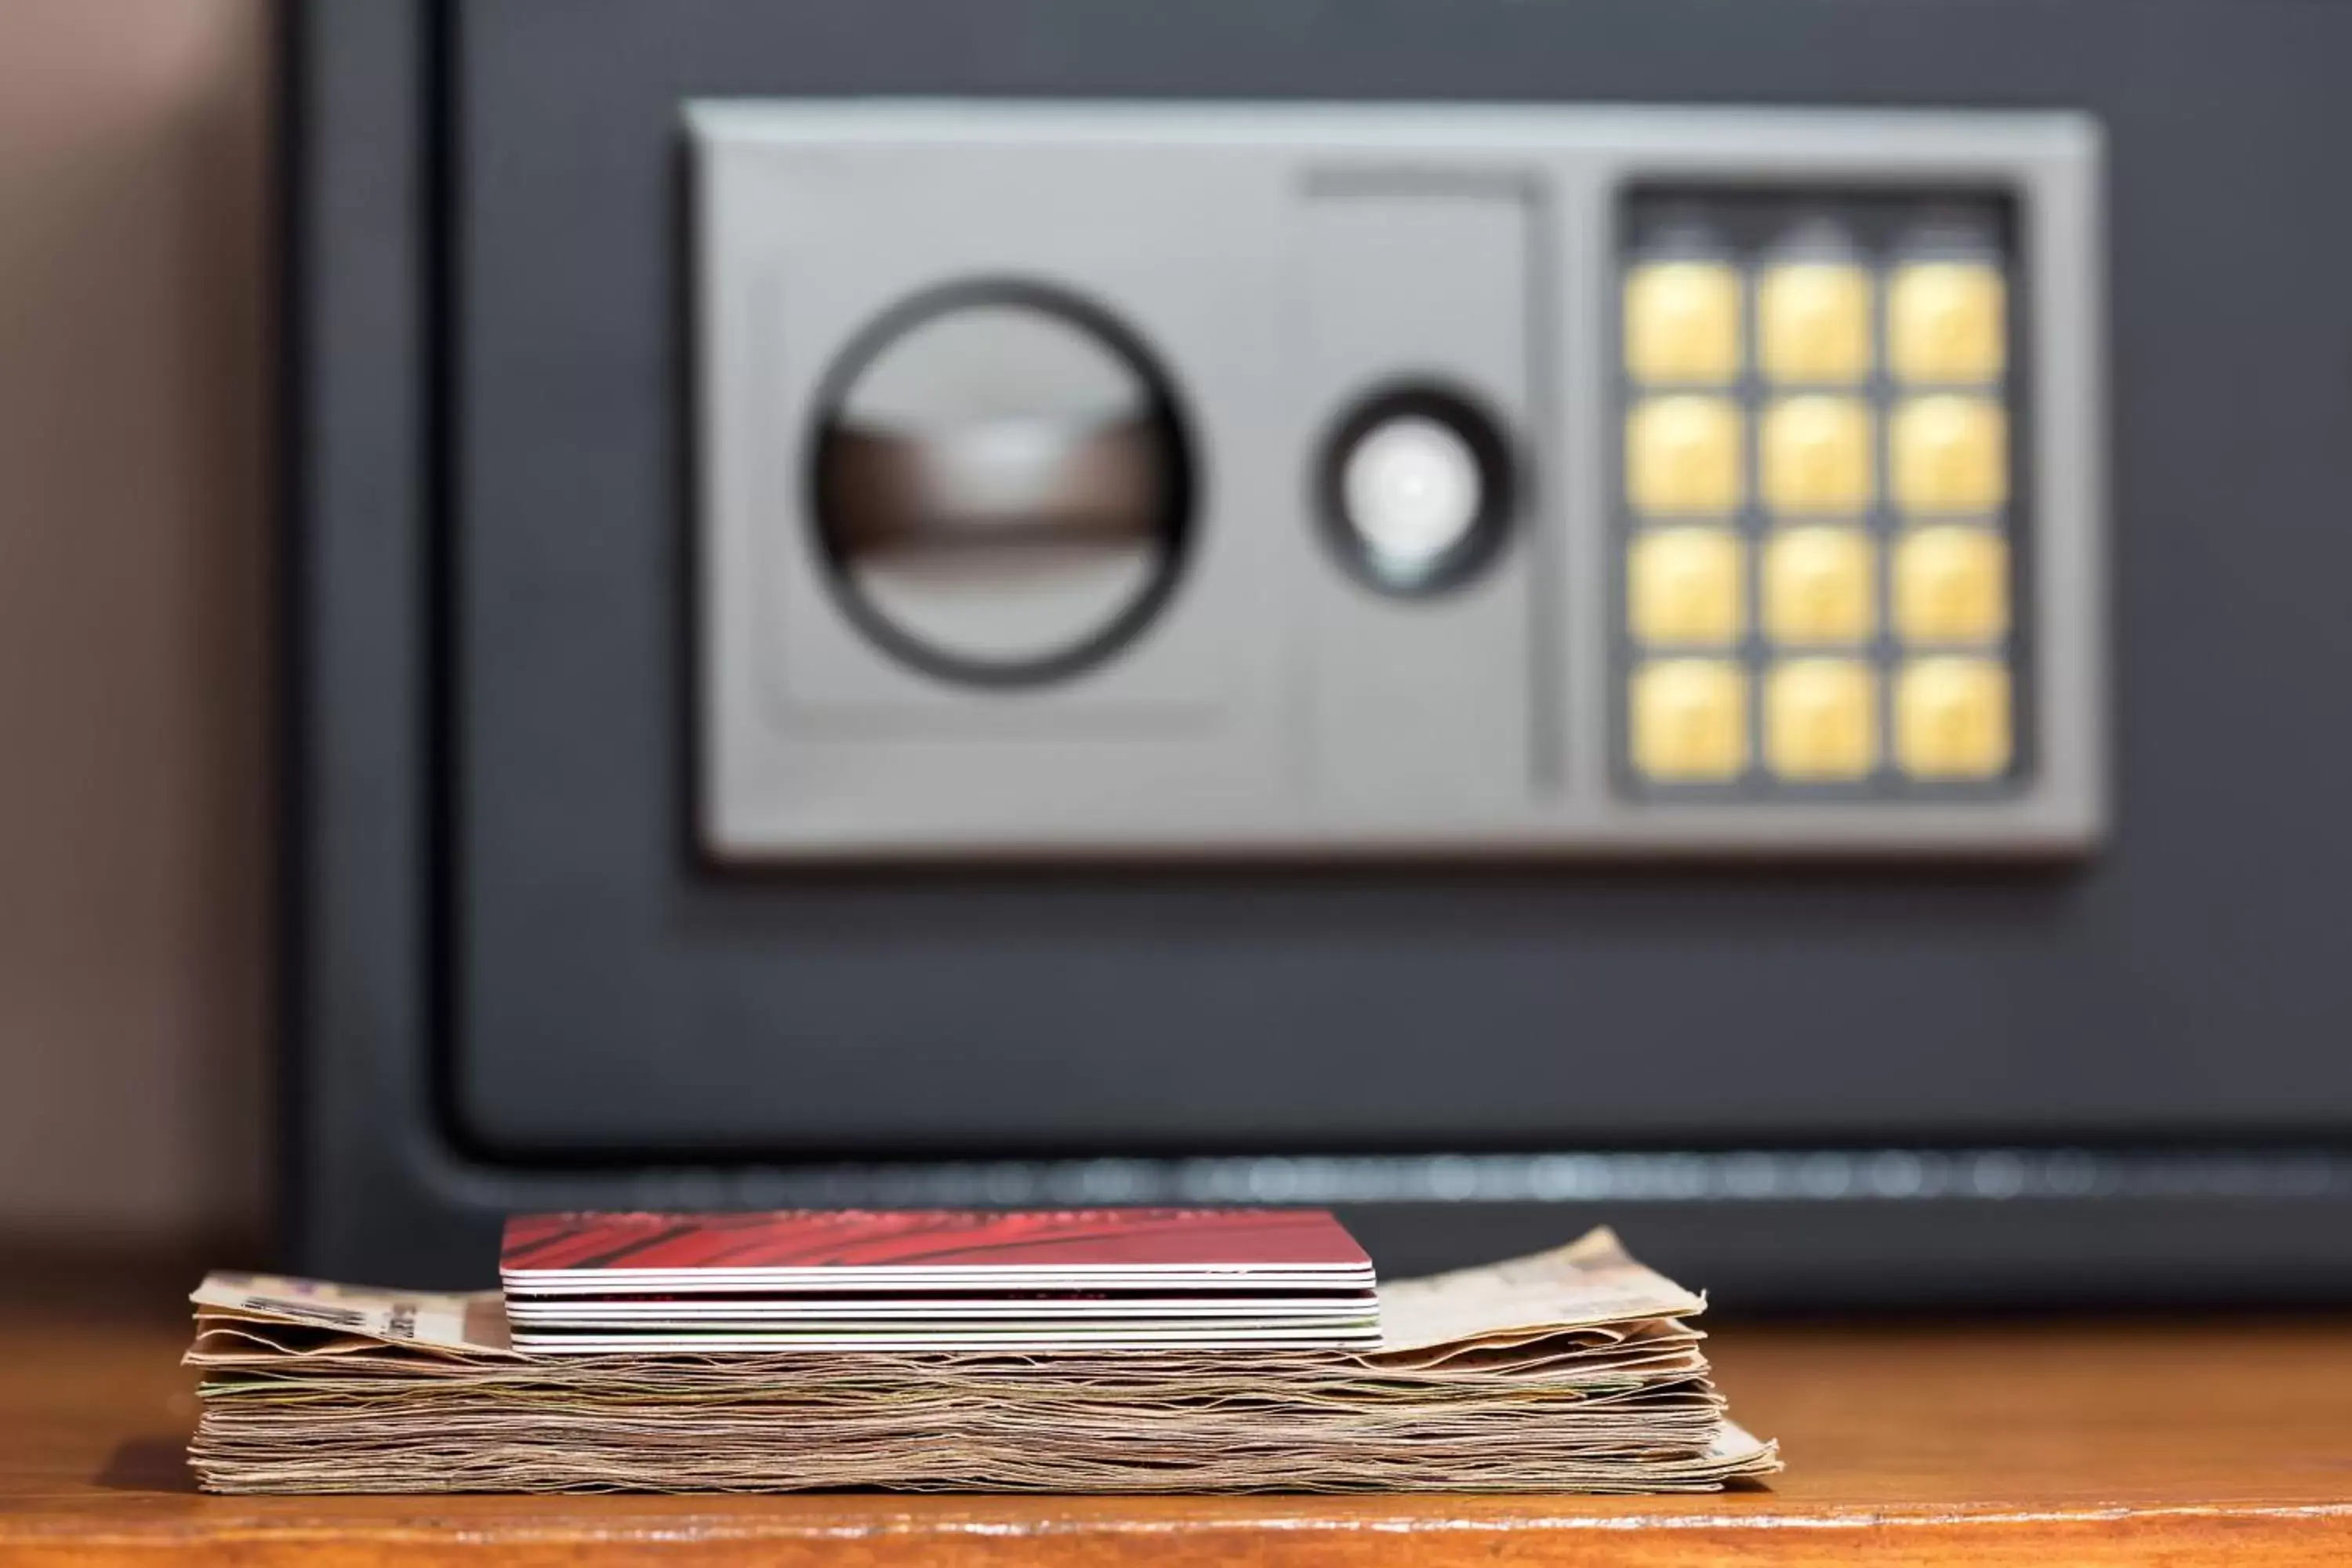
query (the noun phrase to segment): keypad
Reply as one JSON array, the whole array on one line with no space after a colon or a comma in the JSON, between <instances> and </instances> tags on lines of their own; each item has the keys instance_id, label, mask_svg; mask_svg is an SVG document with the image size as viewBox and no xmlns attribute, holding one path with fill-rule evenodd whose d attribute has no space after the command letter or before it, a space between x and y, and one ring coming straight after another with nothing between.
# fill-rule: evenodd
<instances>
[{"instance_id":1,"label":"keypad","mask_svg":"<svg viewBox=\"0 0 2352 1568\"><path fill-rule=\"evenodd\" d=\"M1946 195L1659 192L1632 200L1621 258L1619 551L1620 776L1636 795L1862 798L1984 788L2016 777L2021 679L2015 418L2008 372L2015 357L2008 213L2000 202Z\"/></svg>"}]
</instances>

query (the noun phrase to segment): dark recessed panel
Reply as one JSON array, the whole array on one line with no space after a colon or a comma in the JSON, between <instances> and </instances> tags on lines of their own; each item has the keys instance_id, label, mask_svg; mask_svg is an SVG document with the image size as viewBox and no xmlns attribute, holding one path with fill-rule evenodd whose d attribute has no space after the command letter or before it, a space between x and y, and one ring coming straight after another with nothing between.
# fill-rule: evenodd
<instances>
[{"instance_id":1,"label":"dark recessed panel","mask_svg":"<svg viewBox=\"0 0 2352 1568\"><path fill-rule=\"evenodd\" d=\"M449 574L451 739L445 1104L467 1147L494 1158L1358 1149L1384 1151L2323 1138L2352 1119L2352 1073L2335 1006L2352 858L2339 785L2352 757L2332 683L2352 665L2352 535L2335 521L2352 478L2352 296L2336 282L2352 234L2336 162L2352 124L2336 87L2352 12L2305 5L1767 3L1311 5L774 4L768 0L475 0L453 7ZM852 94L1591 101L2085 110L2106 132L2112 405L2113 839L2094 858L2061 863L1633 864L722 873L694 848L691 409L684 101Z\"/></svg>"}]
</instances>

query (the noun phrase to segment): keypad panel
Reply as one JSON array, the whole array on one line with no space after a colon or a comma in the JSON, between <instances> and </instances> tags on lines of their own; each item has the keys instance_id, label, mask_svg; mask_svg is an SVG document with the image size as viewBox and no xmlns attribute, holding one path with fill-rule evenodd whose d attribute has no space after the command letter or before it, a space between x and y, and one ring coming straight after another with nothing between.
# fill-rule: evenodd
<instances>
[{"instance_id":1,"label":"keypad panel","mask_svg":"<svg viewBox=\"0 0 2352 1568\"><path fill-rule=\"evenodd\" d=\"M1643 190L1627 201L1618 258L1618 408L1623 457L1612 539L1624 563L1615 636L1620 700L1615 742L1620 787L1637 798L1909 798L2014 790L2025 773L2019 721L2031 670L2021 647L2025 523L2017 502L2022 415L2011 376L2020 340L2012 220L2003 199L1935 194Z\"/></svg>"}]
</instances>

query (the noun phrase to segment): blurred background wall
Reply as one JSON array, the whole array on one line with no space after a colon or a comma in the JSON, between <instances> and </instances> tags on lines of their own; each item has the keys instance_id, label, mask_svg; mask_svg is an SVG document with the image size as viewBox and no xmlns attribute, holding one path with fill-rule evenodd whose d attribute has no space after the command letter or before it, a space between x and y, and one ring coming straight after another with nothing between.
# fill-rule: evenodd
<instances>
[{"instance_id":1,"label":"blurred background wall","mask_svg":"<svg viewBox=\"0 0 2352 1568\"><path fill-rule=\"evenodd\" d=\"M209 1245L254 1235L263 1212L267 1172L269 533L266 476L266 0L0 0L0 1239Z\"/></svg>"}]
</instances>

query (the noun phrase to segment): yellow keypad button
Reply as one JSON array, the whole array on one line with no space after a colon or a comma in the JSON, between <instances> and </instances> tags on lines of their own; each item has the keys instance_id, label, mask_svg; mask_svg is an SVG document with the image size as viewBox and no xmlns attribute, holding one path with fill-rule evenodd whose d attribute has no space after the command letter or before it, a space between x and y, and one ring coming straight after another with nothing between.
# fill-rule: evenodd
<instances>
[{"instance_id":1,"label":"yellow keypad button","mask_svg":"<svg viewBox=\"0 0 2352 1568\"><path fill-rule=\"evenodd\" d=\"M1877 763L1876 679L1869 665L1854 659L1807 658L1781 662L1769 675L1766 689L1764 721L1766 762L1778 776L1803 780L1851 780L1867 776Z\"/></svg>"},{"instance_id":2,"label":"yellow keypad button","mask_svg":"<svg viewBox=\"0 0 2352 1568\"><path fill-rule=\"evenodd\" d=\"M1741 362L1741 289L1739 276L1731 267L1717 263L1684 261L1646 264L1630 271L1624 288L1624 342L1628 372L1637 379L1656 382L1725 383L1736 376Z\"/></svg>"},{"instance_id":3,"label":"yellow keypad button","mask_svg":"<svg viewBox=\"0 0 2352 1568\"><path fill-rule=\"evenodd\" d=\"M1851 643L1870 637L1876 626L1875 549L1864 532L1852 528L1809 526L1778 531L1765 547L1761 600L1764 626L1773 640L1792 644Z\"/></svg>"},{"instance_id":4,"label":"yellow keypad button","mask_svg":"<svg viewBox=\"0 0 2352 1568\"><path fill-rule=\"evenodd\" d=\"M2005 360L2005 283L1999 269L1974 261L1907 264L1895 269L1889 291L1889 359L1895 376L1906 381L1972 383L1992 380L2002 374Z\"/></svg>"},{"instance_id":5,"label":"yellow keypad button","mask_svg":"<svg viewBox=\"0 0 2352 1568\"><path fill-rule=\"evenodd\" d=\"M1645 642L1721 645L1736 640L1743 626L1742 545L1728 530L1675 528L1653 531L1636 539L1629 553L1628 602L1630 627L1636 637Z\"/></svg>"},{"instance_id":6,"label":"yellow keypad button","mask_svg":"<svg viewBox=\"0 0 2352 1568\"><path fill-rule=\"evenodd\" d=\"M1870 413L1859 399L1827 396L1799 396L1775 402L1763 417L1760 444L1763 496L1769 506L1784 514L1853 515L1868 508L1874 477Z\"/></svg>"},{"instance_id":7,"label":"yellow keypad button","mask_svg":"<svg viewBox=\"0 0 2352 1568\"><path fill-rule=\"evenodd\" d=\"M1897 686L1895 721L1897 762L1907 774L1932 779L1979 779L1996 776L2007 769L2011 754L2010 674L2000 662L1982 658L1953 657L1918 659L1905 667Z\"/></svg>"},{"instance_id":8,"label":"yellow keypad button","mask_svg":"<svg viewBox=\"0 0 2352 1568\"><path fill-rule=\"evenodd\" d=\"M1999 534L1985 529L1941 525L1914 530L1896 546L1893 581L1894 619L1901 637L1913 641L1979 641L1998 638L2006 632L2010 616L2006 542Z\"/></svg>"},{"instance_id":9,"label":"yellow keypad button","mask_svg":"<svg viewBox=\"0 0 2352 1568\"><path fill-rule=\"evenodd\" d=\"M1724 659L1673 659L1650 663L1638 670L1633 679L1631 709L1632 751L1635 768L1651 778L1674 781L1721 781L1738 776L1748 764L1746 677L1738 665Z\"/></svg>"},{"instance_id":10,"label":"yellow keypad button","mask_svg":"<svg viewBox=\"0 0 2352 1568\"><path fill-rule=\"evenodd\" d=\"M1849 384L1862 380L1872 362L1872 294L1870 276L1858 267L1834 262L1782 263L1764 272L1759 289L1759 356L1766 374L1776 381Z\"/></svg>"},{"instance_id":11,"label":"yellow keypad button","mask_svg":"<svg viewBox=\"0 0 2352 1568\"><path fill-rule=\"evenodd\" d=\"M1894 413L1891 437L1895 498L1903 510L1920 514L1962 514L1991 511L2005 504L2008 490L2006 420L2002 405L1990 399L1959 395L1935 395L1907 399Z\"/></svg>"},{"instance_id":12,"label":"yellow keypad button","mask_svg":"<svg viewBox=\"0 0 2352 1568\"><path fill-rule=\"evenodd\" d=\"M1694 395L1651 398L1636 405L1627 425L1627 472L1630 499L1638 510L1659 515L1719 514L1736 509L1743 496L1742 422L1738 409L1727 399Z\"/></svg>"}]
</instances>

